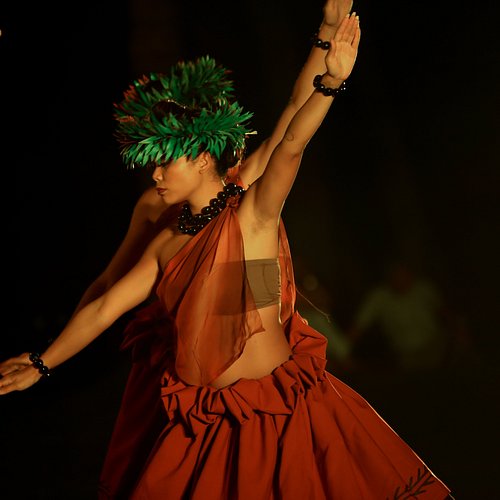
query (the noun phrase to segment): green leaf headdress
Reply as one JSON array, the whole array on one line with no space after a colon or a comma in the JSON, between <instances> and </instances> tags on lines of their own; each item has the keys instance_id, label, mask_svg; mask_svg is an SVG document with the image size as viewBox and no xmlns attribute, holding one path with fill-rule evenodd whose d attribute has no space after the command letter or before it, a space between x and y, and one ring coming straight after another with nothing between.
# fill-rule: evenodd
<instances>
[{"instance_id":1,"label":"green leaf headdress","mask_svg":"<svg viewBox=\"0 0 500 500\"><path fill-rule=\"evenodd\" d=\"M214 59L206 56L193 61L181 62L172 67L169 74L152 73L137 80L124 92L124 100L115 105L115 117L118 123L116 134L123 160L128 167L143 166L151 163L158 164L177 159L184 155L193 158L203 151L207 151L219 160L225 148L230 147L236 153L243 150L247 135L255 133L246 125L253 113L245 112L233 97L233 83L228 77L229 71L216 63Z\"/></svg>"}]
</instances>

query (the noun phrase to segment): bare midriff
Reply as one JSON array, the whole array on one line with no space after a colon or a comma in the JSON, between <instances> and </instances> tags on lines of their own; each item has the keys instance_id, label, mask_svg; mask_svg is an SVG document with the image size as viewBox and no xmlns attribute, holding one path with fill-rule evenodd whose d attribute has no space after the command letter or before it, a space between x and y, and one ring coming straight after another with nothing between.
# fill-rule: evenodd
<instances>
[{"instance_id":1,"label":"bare midriff","mask_svg":"<svg viewBox=\"0 0 500 500\"><path fill-rule=\"evenodd\" d=\"M265 330L255 334L248 339L241 355L233 364L209 385L215 388L219 389L227 386L242 378L249 379L258 379L270 374L274 369L289 359L292 352L284 333L283 328L279 320L280 305L276 304L258 310Z\"/></svg>"}]
</instances>

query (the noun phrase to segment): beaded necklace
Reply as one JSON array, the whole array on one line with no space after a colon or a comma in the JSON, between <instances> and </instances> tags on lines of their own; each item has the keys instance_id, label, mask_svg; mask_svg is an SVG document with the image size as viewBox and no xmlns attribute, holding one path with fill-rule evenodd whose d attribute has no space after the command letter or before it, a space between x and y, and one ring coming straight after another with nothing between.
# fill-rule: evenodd
<instances>
[{"instance_id":1,"label":"beaded necklace","mask_svg":"<svg viewBox=\"0 0 500 500\"><path fill-rule=\"evenodd\" d=\"M216 198L211 199L208 205L203 208L200 213L193 215L188 203L184 204L179 215L177 227L180 232L185 234L194 235L198 233L204 226L214 218L226 207L227 199L235 196L240 195L244 192L243 188L233 183L230 183L224 186L223 190L218 193Z\"/></svg>"}]
</instances>

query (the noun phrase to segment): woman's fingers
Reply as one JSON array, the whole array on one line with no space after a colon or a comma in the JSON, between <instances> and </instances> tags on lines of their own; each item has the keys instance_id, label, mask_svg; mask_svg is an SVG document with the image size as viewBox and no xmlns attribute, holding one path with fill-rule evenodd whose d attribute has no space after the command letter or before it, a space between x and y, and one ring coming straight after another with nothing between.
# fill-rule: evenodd
<instances>
[{"instance_id":1,"label":"woman's fingers","mask_svg":"<svg viewBox=\"0 0 500 500\"><path fill-rule=\"evenodd\" d=\"M356 36L356 32L359 27L359 16L356 15L356 12L353 13L345 17L335 35L335 40L338 42L346 42L352 44Z\"/></svg>"},{"instance_id":2,"label":"woman's fingers","mask_svg":"<svg viewBox=\"0 0 500 500\"><path fill-rule=\"evenodd\" d=\"M40 378L39 373L30 366L25 366L24 368L0 378L0 395L4 395L14 391L18 391L26 389L35 384Z\"/></svg>"},{"instance_id":3,"label":"woman's fingers","mask_svg":"<svg viewBox=\"0 0 500 500\"><path fill-rule=\"evenodd\" d=\"M10 364L3 366L0 367L0 375L4 377L9 374L13 372L17 371L27 366L26 364L14 363L10 363Z\"/></svg>"},{"instance_id":4,"label":"woman's fingers","mask_svg":"<svg viewBox=\"0 0 500 500\"><path fill-rule=\"evenodd\" d=\"M358 19L357 28L355 32L354 38L352 44L353 48L358 49L360 41L361 31L359 24L359 17Z\"/></svg>"},{"instance_id":5,"label":"woman's fingers","mask_svg":"<svg viewBox=\"0 0 500 500\"><path fill-rule=\"evenodd\" d=\"M348 44L352 46L356 37L356 33L359 29L359 17L357 16L350 20L349 24L344 35L344 37L343 41Z\"/></svg>"},{"instance_id":6,"label":"woman's fingers","mask_svg":"<svg viewBox=\"0 0 500 500\"><path fill-rule=\"evenodd\" d=\"M12 375L8 375L1 378L0 379L0 395L6 394L15 390L15 384L14 386L15 379Z\"/></svg>"},{"instance_id":7,"label":"woman's fingers","mask_svg":"<svg viewBox=\"0 0 500 500\"><path fill-rule=\"evenodd\" d=\"M16 371L26 366L30 365L29 357L29 353L24 353L20 355L6 360L0 363L0 375L4 376L13 371Z\"/></svg>"},{"instance_id":8,"label":"woman's fingers","mask_svg":"<svg viewBox=\"0 0 500 500\"><path fill-rule=\"evenodd\" d=\"M335 40L338 41L342 41L346 30L348 25L350 21L351 15L348 14L342 21L336 33L335 34Z\"/></svg>"},{"instance_id":9,"label":"woman's fingers","mask_svg":"<svg viewBox=\"0 0 500 500\"><path fill-rule=\"evenodd\" d=\"M358 19L359 19L355 12L350 16L350 17L345 30L343 34L343 41L348 42L346 43L352 44L354 39L355 34L358 24Z\"/></svg>"}]
</instances>

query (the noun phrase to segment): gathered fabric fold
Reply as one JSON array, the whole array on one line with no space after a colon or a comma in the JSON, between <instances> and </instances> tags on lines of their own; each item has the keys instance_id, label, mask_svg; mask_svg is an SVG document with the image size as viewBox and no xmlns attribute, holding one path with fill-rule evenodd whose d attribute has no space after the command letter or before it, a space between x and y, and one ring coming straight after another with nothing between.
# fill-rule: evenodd
<instances>
[{"instance_id":1,"label":"gathered fabric fold","mask_svg":"<svg viewBox=\"0 0 500 500\"><path fill-rule=\"evenodd\" d=\"M242 425L257 413L263 413L271 415L290 415L294 412L299 397L305 395L309 390L325 380L325 372L326 360L309 354L307 350L310 346L303 342L295 351L292 357L277 368L270 374L259 379L242 379L222 389L218 389L208 386L197 386L187 385L174 375L168 374L163 379L161 394L167 414L172 421L180 421L190 435L199 434L205 426L213 424L218 418L229 418Z\"/></svg>"}]
</instances>

